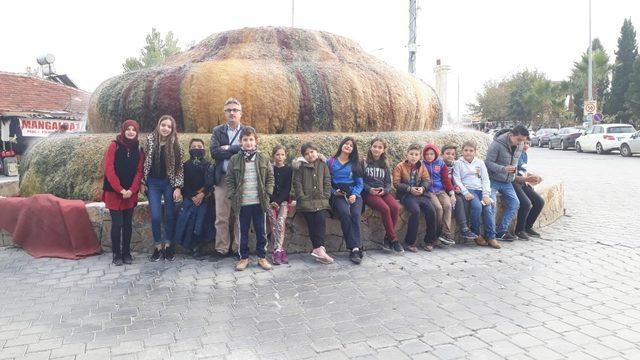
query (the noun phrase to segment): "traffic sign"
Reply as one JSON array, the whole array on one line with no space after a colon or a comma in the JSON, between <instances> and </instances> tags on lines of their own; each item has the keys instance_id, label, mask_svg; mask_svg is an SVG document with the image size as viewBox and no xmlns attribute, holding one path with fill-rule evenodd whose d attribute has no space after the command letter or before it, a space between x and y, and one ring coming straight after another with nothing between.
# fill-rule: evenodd
<instances>
[{"instance_id":1,"label":"traffic sign","mask_svg":"<svg viewBox=\"0 0 640 360\"><path fill-rule=\"evenodd\" d=\"M593 115L593 120L597 122L601 122L603 119L603 114L599 113L597 113Z\"/></svg>"},{"instance_id":2,"label":"traffic sign","mask_svg":"<svg viewBox=\"0 0 640 360\"><path fill-rule=\"evenodd\" d=\"M587 114L586 117L587 122L590 124L594 121L594 115L592 114Z\"/></svg>"},{"instance_id":3,"label":"traffic sign","mask_svg":"<svg viewBox=\"0 0 640 360\"><path fill-rule=\"evenodd\" d=\"M584 105L584 113L588 115L592 115L596 113L597 111L597 101L593 100L591 101L586 101Z\"/></svg>"}]
</instances>

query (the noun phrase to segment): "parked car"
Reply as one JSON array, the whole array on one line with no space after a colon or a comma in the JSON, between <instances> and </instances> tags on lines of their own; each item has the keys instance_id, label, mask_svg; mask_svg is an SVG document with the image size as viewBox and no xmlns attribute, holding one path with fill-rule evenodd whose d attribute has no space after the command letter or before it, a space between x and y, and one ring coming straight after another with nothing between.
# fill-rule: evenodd
<instances>
[{"instance_id":1,"label":"parked car","mask_svg":"<svg viewBox=\"0 0 640 360\"><path fill-rule=\"evenodd\" d=\"M632 156L634 154L640 154L640 131L638 131L622 142L620 146L620 152L621 156L628 157Z\"/></svg>"},{"instance_id":2,"label":"parked car","mask_svg":"<svg viewBox=\"0 0 640 360\"><path fill-rule=\"evenodd\" d=\"M619 150L621 143L630 137L636 130L631 124L600 124L589 127L584 134L577 138L575 147L577 152L590 151L594 151L598 154L608 153L614 150Z\"/></svg>"},{"instance_id":3,"label":"parked car","mask_svg":"<svg viewBox=\"0 0 640 360\"><path fill-rule=\"evenodd\" d=\"M536 131L534 135L530 135L530 139L532 146L535 146L542 147L549 144L549 137L558 131L557 129L549 128L543 128Z\"/></svg>"},{"instance_id":4,"label":"parked car","mask_svg":"<svg viewBox=\"0 0 640 360\"><path fill-rule=\"evenodd\" d=\"M559 149L566 150L570 147L575 147L575 140L582 134L582 130L578 128L572 127L565 128L561 128L557 133L549 137L549 149Z\"/></svg>"}]
</instances>

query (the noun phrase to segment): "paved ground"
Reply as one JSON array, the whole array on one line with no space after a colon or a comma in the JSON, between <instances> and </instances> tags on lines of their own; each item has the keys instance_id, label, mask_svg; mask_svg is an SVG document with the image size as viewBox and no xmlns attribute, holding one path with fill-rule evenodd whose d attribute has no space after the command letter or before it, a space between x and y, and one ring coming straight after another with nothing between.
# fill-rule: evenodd
<instances>
[{"instance_id":1,"label":"paved ground","mask_svg":"<svg viewBox=\"0 0 640 360\"><path fill-rule=\"evenodd\" d=\"M485 248L465 247L396 257L370 251L362 266L352 266L343 255L331 266L316 265L306 256L292 256L291 264L267 273L253 268L242 273L233 273L231 259L216 263L181 260L171 263L149 263L139 259L132 266L112 267L108 254L79 261L33 259L16 248L0 249L0 272L4 285L0 289L0 359L14 358L43 359L149 359L172 358L280 359L284 358L489 359L579 359L640 358L640 246L633 234L638 222L637 211L640 196L635 175L640 173L640 159L532 149L530 165L548 178L557 177L566 182L568 215L544 231L544 240L508 244L500 251Z\"/></svg>"}]
</instances>

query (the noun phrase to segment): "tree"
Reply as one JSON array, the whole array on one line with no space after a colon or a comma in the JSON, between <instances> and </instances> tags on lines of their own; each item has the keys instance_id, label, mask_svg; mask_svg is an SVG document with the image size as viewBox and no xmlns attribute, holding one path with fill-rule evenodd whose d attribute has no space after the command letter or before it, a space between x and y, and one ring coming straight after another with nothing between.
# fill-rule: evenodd
<instances>
[{"instance_id":1,"label":"tree","mask_svg":"<svg viewBox=\"0 0 640 360\"><path fill-rule=\"evenodd\" d=\"M594 99L598 101L600 110L604 107L608 97L609 85L609 76L612 68L609 62L609 57L598 38L592 41L593 59L593 86L592 90ZM575 62L569 80L569 90L573 99L574 110L574 118L581 122L583 117L583 106L584 102L588 97L588 61L589 57L588 50L582 54L580 61Z\"/></svg>"},{"instance_id":2,"label":"tree","mask_svg":"<svg viewBox=\"0 0 640 360\"><path fill-rule=\"evenodd\" d=\"M510 119L516 123L522 123L531 126L536 122L537 106L543 103L543 100L535 99L535 95L532 93L535 83L540 80L546 80L543 74L536 71L525 70L515 74L508 80L511 91L508 98L508 108L507 112ZM541 89L537 93L542 94Z\"/></svg>"},{"instance_id":3,"label":"tree","mask_svg":"<svg viewBox=\"0 0 640 360\"><path fill-rule=\"evenodd\" d=\"M618 40L618 48L616 52L616 59L613 71L611 91L610 97L605 108L606 114L615 116L616 120L621 122L625 122L629 120L631 114L624 108L625 102L625 96L628 89L634 63L638 55L636 39L636 33L630 19L625 19L622 27L620 36Z\"/></svg>"},{"instance_id":4,"label":"tree","mask_svg":"<svg viewBox=\"0 0 640 360\"><path fill-rule=\"evenodd\" d=\"M141 51L141 55L137 58L131 57L127 58L123 64L124 71L127 72L156 66L162 64L166 58L182 51L178 45L178 40L170 30L163 39L160 33L153 27L151 33L146 36L146 45Z\"/></svg>"},{"instance_id":5,"label":"tree","mask_svg":"<svg viewBox=\"0 0 640 360\"><path fill-rule=\"evenodd\" d=\"M506 82L502 81L501 82L489 81L484 84L482 92L477 94L476 97L477 104L468 104L467 106L473 114L480 116L483 121L502 123L507 120L507 101L510 90L508 87Z\"/></svg>"},{"instance_id":6,"label":"tree","mask_svg":"<svg viewBox=\"0 0 640 360\"><path fill-rule=\"evenodd\" d=\"M637 128L640 124L640 57L638 57L634 63L633 68L632 74L629 80L629 87L625 95L625 108L630 115L629 122L633 124Z\"/></svg>"}]
</instances>

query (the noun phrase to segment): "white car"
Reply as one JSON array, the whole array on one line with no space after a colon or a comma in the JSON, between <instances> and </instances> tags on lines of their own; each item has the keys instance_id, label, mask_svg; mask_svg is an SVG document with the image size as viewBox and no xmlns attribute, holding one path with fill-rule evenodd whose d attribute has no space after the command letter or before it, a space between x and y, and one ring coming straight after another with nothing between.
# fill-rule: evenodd
<instances>
[{"instance_id":1,"label":"white car","mask_svg":"<svg viewBox=\"0 0 640 360\"><path fill-rule=\"evenodd\" d=\"M621 156L628 157L632 156L634 154L640 154L640 130L634 134L632 134L629 138L622 142L620 148L620 152Z\"/></svg>"},{"instance_id":2,"label":"white car","mask_svg":"<svg viewBox=\"0 0 640 360\"><path fill-rule=\"evenodd\" d=\"M594 151L598 154L601 154L609 152L613 150L619 150L621 143L627 139L637 131L632 125L626 124L596 124L598 125L593 125L586 130L585 133L576 139L575 147L577 152L590 151Z\"/></svg>"}]
</instances>

